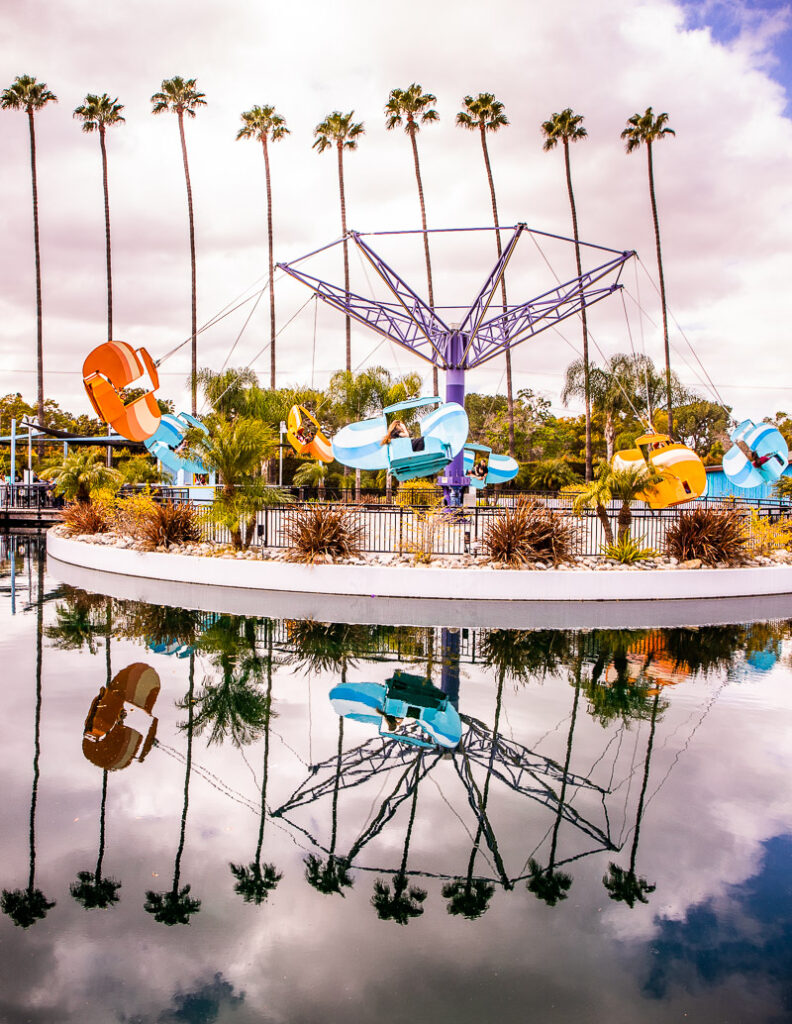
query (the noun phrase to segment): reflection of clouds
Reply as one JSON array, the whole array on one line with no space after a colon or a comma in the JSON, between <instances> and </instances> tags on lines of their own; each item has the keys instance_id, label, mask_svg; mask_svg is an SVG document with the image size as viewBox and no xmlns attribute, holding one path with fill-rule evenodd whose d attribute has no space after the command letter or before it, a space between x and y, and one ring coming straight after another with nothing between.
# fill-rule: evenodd
<instances>
[{"instance_id":1,"label":"reflection of clouds","mask_svg":"<svg viewBox=\"0 0 792 1024\"><path fill-rule=\"evenodd\" d=\"M161 1012L155 1017L137 1015L130 1017L123 1015L119 1019L126 1024L204 1024L212 1024L219 1019L222 1012L224 1019L227 1011L235 1010L245 1000L245 993L234 994L234 986L225 980L221 972L217 972L212 979L197 984L195 989L185 992L177 991L172 998L172 1007Z\"/></svg>"}]
</instances>

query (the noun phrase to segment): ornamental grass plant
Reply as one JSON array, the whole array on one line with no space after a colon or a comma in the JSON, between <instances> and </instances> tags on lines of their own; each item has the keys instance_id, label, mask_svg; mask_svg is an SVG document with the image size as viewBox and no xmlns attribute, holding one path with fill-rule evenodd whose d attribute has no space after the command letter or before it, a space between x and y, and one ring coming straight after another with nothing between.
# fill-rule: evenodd
<instances>
[{"instance_id":1,"label":"ornamental grass plant","mask_svg":"<svg viewBox=\"0 0 792 1024\"><path fill-rule=\"evenodd\" d=\"M565 561L570 557L572 544L572 526L566 517L547 508L537 500L522 500L512 508L503 510L487 527L484 534L484 551L489 561L515 568L519 568L538 561L555 564Z\"/></svg>"},{"instance_id":2,"label":"ornamental grass plant","mask_svg":"<svg viewBox=\"0 0 792 1024\"><path fill-rule=\"evenodd\" d=\"M737 509L719 509L701 508L682 512L678 520L666 531L666 553L682 562L697 559L707 565L722 563L733 565L741 564L748 557L749 533L745 513Z\"/></svg>"},{"instance_id":3,"label":"ornamental grass plant","mask_svg":"<svg viewBox=\"0 0 792 1024\"><path fill-rule=\"evenodd\" d=\"M190 503L163 502L154 504L152 510L139 521L139 538L145 546L151 549L162 547L168 548L173 545L197 542L201 540L200 512Z\"/></svg>"},{"instance_id":4,"label":"ornamental grass plant","mask_svg":"<svg viewBox=\"0 0 792 1024\"><path fill-rule=\"evenodd\" d=\"M91 504L76 500L65 505L62 511L63 522L70 534L79 535L107 533L111 530L112 519L109 509L105 503L97 501Z\"/></svg>"},{"instance_id":5,"label":"ornamental grass plant","mask_svg":"<svg viewBox=\"0 0 792 1024\"><path fill-rule=\"evenodd\" d=\"M289 560L309 564L319 561L334 561L359 556L363 527L355 521L356 507L350 508L317 505L310 508L295 511L288 519L284 532L291 549L288 556Z\"/></svg>"}]
</instances>

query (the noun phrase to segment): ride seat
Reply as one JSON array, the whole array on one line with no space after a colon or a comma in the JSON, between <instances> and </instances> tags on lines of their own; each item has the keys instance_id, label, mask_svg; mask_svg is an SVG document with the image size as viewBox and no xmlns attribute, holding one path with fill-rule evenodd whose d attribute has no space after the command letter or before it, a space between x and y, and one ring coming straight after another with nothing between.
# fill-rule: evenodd
<instances>
[{"instance_id":1,"label":"ride seat","mask_svg":"<svg viewBox=\"0 0 792 1024\"><path fill-rule=\"evenodd\" d=\"M400 481L433 475L442 471L451 459L451 450L449 445L436 436L423 436L424 446L423 451L413 451L412 438L394 438L387 446L391 473Z\"/></svg>"}]
</instances>

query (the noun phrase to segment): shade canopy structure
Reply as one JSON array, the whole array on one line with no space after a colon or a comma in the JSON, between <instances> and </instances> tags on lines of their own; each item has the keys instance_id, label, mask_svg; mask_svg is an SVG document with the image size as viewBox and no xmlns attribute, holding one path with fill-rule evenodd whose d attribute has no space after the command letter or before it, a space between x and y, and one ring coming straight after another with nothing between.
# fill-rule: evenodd
<instances>
[{"instance_id":1,"label":"shade canopy structure","mask_svg":"<svg viewBox=\"0 0 792 1024\"><path fill-rule=\"evenodd\" d=\"M373 248L372 239L389 235L426 235L424 231L348 232L346 236L290 262L279 263L277 267L309 288L326 304L432 364L446 374L446 402L464 406L466 372L502 355L517 345L566 320L617 291L622 270L635 253L582 242L577 243L587 259L595 264L580 275L557 283L531 299L504 305L499 298L501 282L519 244L527 238L551 239L576 245L576 240L530 228L524 223L496 229L509 236L500 255L471 303L454 306L432 306ZM350 241L386 289L390 297L386 302L354 292L308 272L308 260ZM457 492L468 483L461 449L449 464L441 481L448 492ZM459 228L427 232L431 234L496 231L495 228Z\"/></svg>"}]
</instances>

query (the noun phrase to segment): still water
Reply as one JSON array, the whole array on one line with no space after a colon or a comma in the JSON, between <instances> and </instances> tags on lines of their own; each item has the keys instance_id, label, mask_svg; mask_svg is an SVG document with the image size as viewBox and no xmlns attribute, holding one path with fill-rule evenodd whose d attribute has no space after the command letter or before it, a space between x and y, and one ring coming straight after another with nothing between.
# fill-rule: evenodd
<instances>
[{"instance_id":1,"label":"still water","mask_svg":"<svg viewBox=\"0 0 792 1024\"><path fill-rule=\"evenodd\" d=\"M792 621L660 631L529 631L352 626L219 615L111 599L58 585L34 542L24 540L0 559L0 651L5 699L0 802L0 1021L154 1024L376 1022L779 1022L792 1020Z\"/></svg>"}]
</instances>

